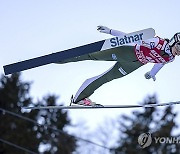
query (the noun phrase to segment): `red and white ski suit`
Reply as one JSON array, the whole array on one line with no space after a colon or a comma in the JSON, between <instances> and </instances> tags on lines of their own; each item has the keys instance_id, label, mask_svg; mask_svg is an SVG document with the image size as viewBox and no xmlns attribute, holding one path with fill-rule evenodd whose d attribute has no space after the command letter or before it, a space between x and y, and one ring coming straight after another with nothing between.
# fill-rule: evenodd
<instances>
[{"instance_id":1,"label":"red and white ski suit","mask_svg":"<svg viewBox=\"0 0 180 154\"><path fill-rule=\"evenodd\" d=\"M176 58L172 55L170 47L167 41L158 37L155 37L150 39L141 41L140 40L138 44L133 44L131 45L135 45L135 51L136 56L139 61L144 64L149 63L155 63L155 64L151 70L150 73L150 74L153 78L163 66L167 63L171 62ZM126 33L115 30L111 30L111 35L116 36L117 36L126 35L124 34Z\"/></svg>"}]
</instances>

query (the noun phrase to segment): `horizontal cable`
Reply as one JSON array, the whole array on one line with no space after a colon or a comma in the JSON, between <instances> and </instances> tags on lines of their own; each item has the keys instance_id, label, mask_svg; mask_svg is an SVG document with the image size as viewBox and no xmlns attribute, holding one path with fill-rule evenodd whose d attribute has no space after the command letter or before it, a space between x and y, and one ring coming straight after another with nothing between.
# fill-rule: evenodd
<instances>
[{"instance_id":1,"label":"horizontal cable","mask_svg":"<svg viewBox=\"0 0 180 154\"><path fill-rule=\"evenodd\" d=\"M14 147L18 149L22 150L31 154L39 154L37 153L36 153L21 146L20 146L8 141L1 138L0 137L0 141L4 143Z\"/></svg>"},{"instance_id":2,"label":"horizontal cable","mask_svg":"<svg viewBox=\"0 0 180 154\"><path fill-rule=\"evenodd\" d=\"M79 140L81 140L85 142L87 142L100 147L105 149L112 150L112 149L107 147L94 142L89 140L78 137L77 137L73 135L68 134L61 130L56 128L50 127L52 126L47 126L47 128L48 128L55 131L59 132L59 133L67 135L75 138ZM6 110L2 108L0 108L0 112L1 111L5 113L7 113L14 116L24 120L28 121L37 125L41 127L45 126L44 125L37 123L35 120L22 116L19 114Z\"/></svg>"}]
</instances>

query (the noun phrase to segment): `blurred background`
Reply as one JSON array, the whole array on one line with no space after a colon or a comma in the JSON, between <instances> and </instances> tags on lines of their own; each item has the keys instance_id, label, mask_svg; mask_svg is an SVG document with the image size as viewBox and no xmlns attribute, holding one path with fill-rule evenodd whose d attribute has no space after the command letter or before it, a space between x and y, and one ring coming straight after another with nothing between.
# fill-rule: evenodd
<instances>
[{"instance_id":1,"label":"blurred background","mask_svg":"<svg viewBox=\"0 0 180 154\"><path fill-rule=\"evenodd\" d=\"M46 0L32 1L16 0L18 1L7 0L5 1L0 1L0 71L1 75L0 94L0 122L1 136L0 145L1 153L22 153L27 149L35 153L117 153L120 151L126 153L134 153L138 151L158 150L160 151L164 148L160 145L152 145L148 148L144 149L140 148L137 141L138 136L142 133L150 131L157 136L178 136L179 132L178 126L179 126L178 120L180 108L177 104L173 108L161 107L154 109L113 109L95 110L41 111L23 112L20 107L32 104L51 105L69 105L71 95L76 93L81 84L87 79L100 74L104 72L112 66L115 62L101 62L87 61L60 65L56 64L52 64L25 71L19 74L4 76L3 66L12 63L87 44L112 37L112 36L100 33L96 29L98 25L102 25L128 33L139 30L151 27L155 29L157 36L170 39L176 32L179 32L179 6L180 2L176 0L169 2L153 1L132 1L128 0L124 1L113 0L109 1L98 1L92 0L88 2L80 0L75 1L55 0L50 2ZM99 88L91 97L92 100L100 104L107 105L118 105L152 103L165 103L180 100L179 91L180 84L179 80L180 72L178 66L180 63L180 59L178 56L175 61L167 65L158 73L156 82L144 79L144 74L152 68L153 64L147 64L124 78L118 79L108 83ZM177 152L178 145L170 145L166 144L165 151ZM28 116L30 121L21 119ZM135 149L135 151L125 151L128 149ZM130 144L135 147L129 148ZM23 146L25 149L19 149ZM165 132L160 134L157 132Z\"/></svg>"}]
</instances>

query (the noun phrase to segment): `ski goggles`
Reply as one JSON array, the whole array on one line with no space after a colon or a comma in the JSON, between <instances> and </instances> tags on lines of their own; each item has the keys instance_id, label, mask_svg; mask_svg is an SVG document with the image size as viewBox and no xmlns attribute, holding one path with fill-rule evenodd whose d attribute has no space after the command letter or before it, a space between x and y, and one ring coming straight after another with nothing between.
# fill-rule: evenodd
<instances>
[{"instance_id":1,"label":"ski goggles","mask_svg":"<svg viewBox=\"0 0 180 154\"><path fill-rule=\"evenodd\" d=\"M179 52L180 52L180 42L177 42L175 45L176 50Z\"/></svg>"},{"instance_id":2,"label":"ski goggles","mask_svg":"<svg viewBox=\"0 0 180 154\"><path fill-rule=\"evenodd\" d=\"M169 44L171 47L175 45L176 43L180 42L180 32L179 32L175 34L174 35L170 40Z\"/></svg>"}]
</instances>

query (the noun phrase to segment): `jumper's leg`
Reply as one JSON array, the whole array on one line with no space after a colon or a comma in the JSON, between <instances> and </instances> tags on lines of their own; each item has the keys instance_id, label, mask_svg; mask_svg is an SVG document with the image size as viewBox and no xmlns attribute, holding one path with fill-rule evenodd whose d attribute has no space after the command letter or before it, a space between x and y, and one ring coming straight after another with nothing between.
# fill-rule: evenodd
<instances>
[{"instance_id":1,"label":"jumper's leg","mask_svg":"<svg viewBox=\"0 0 180 154\"><path fill-rule=\"evenodd\" d=\"M100 75L96 76L86 80L81 86L77 92L74 98L74 102L76 103L82 100L83 99L88 97L94 93L94 91L104 84L114 79L120 78L130 73L141 66L141 64L139 63L126 63L120 64L118 61L115 65L105 72Z\"/></svg>"},{"instance_id":2,"label":"jumper's leg","mask_svg":"<svg viewBox=\"0 0 180 154\"><path fill-rule=\"evenodd\" d=\"M58 62L57 64L69 63L70 62L75 62L87 60L105 61L123 61L121 60L130 61L137 60L135 56L134 49L134 47L132 46L123 46L119 47L107 50L101 51L96 52L72 58L62 61Z\"/></svg>"}]
</instances>

